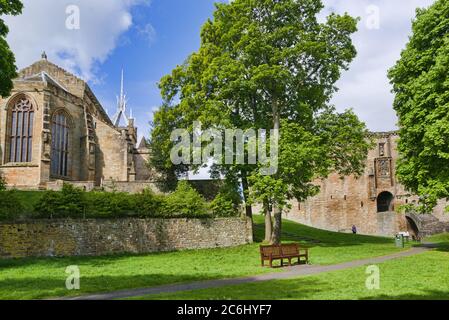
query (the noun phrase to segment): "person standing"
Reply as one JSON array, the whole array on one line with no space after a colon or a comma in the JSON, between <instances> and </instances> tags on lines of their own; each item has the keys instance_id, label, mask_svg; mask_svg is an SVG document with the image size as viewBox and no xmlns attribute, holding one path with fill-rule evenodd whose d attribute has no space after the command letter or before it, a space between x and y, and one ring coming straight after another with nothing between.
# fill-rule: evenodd
<instances>
[{"instance_id":1,"label":"person standing","mask_svg":"<svg viewBox=\"0 0 449 320\"><path fill-rule=\"evenodd\" d=\"M357 234L357 229L355 225L353 225L352 228L352 232L353 234Z\"/></svg>"}]
</instances>

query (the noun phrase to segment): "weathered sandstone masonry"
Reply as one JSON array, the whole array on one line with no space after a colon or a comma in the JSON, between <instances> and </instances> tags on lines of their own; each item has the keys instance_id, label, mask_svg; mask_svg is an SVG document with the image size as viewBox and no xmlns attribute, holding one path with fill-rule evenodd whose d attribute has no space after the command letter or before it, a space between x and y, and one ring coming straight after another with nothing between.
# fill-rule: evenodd
<instances>
[{"instance_id":1,"label":"weathered sandstone masonry","mask_svg":"<svg viewBox=\"0 0 449 320\"><path fill-rule=\"evenodd\" d=\"M252 225L250 221L243 218L223 218L221 219L144 219L72 220L35 220L24 223L0 223L0 258L41 257L66 256L94 256L125 253L145 253L191 249L199 249L235 246L252 243Z\"/></svg>"},{"instance_id":2,"label":"weathered sandstone masonry","mask_svg":"<svg viewBox=\"0 0 449 320\"><path fill-rule=\"evenodd\" d=\"M325 179L314 181L320 188L320 193L301 203L293 202L292 209L284 217L303 224L326 230L345 232L350 232L353 225L357 226L358 232L362 234L392 236L401 231L408 231L413 235L422 237L431 234L439 233L449 228L449 215L445 213L446 201L440 201L431 215L407 215L398 213L402 205L417 203L419 199L416 195L410 193L399 181L396 174L396 166L399 155L397 147L399 137L396 132L372 133L376 145L367 153L365 172L359 177L352 176L342 177L335 173L331 174Z\"/></svg>"}]
</instances>

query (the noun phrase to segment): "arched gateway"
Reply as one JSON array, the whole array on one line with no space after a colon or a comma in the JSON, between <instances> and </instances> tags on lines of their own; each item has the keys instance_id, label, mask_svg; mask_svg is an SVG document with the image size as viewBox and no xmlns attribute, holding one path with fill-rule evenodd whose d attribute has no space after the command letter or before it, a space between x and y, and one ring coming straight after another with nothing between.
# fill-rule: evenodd
<instances>
[{"instance_id":1,"label":"arched gateway","mask_svg":"<svg viewBox=\"0 0 449 320\"><path fill-rule=\"evenodd\" d=\"M377 211L380 212L385 212L394 211L394 205L393 203L394 197L392 193L386 191L381 193L380 193L377 198Z\"/></svg>"}]
</instances>

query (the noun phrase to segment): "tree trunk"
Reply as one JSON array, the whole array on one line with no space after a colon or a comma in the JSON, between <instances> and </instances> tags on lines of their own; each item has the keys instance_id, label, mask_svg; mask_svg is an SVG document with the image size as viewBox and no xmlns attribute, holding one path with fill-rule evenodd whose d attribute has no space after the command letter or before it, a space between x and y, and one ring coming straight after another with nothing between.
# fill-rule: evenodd
<instances>
[{"instance_id":1,"label":"tree trunk","mask_svg":"<svg viewBox=\"0 0 449 320\"><path fill-rule=\"evenodd\" d=\"M271 243L272 239L272 227L271 212L268 204L264 202L265 225L265 242L270 243Z\"/></svg>"},{"instance_id":2,"label":"tree trunk","mask_svg":"<svg viewBox=\"0 0 449 320\"><path fill-rule=\"evenodd\" d=\"M247 177L247 175L245 171L242 171L241 173L242 185L244 200L245 204L245 208L246 216L252 219L252 206L250 205L248 205L248 201L247 196L249 191L249 187Z\"/></svg>"},{"instance_id":3,"label":"tree trunk","mask_svg":"<svg viewBox=\"0 0 449 320\"><path fill-rule=\"evenodd\" d=\"M274 218L274 222L272 238L272 243L278 246L281 242L281 238L282 216L282 208L279 208L276 204L274 207L273 205ZM280 112L277 99L273 99L272 107L273 119L273 129L276 130L280 130Z\"/></svg>"},{"instance_id":4,"label":"tree trunk","mask_svg":"<svg viewBox=\"0 0 449 320\"><path fill-rule=\"evenodd\" d=\"M282 218L282 209L280 209L276 207L274 210L274 222L272 238L272 244L277 245L281 244Z\"/></svg>"}]
</instances>

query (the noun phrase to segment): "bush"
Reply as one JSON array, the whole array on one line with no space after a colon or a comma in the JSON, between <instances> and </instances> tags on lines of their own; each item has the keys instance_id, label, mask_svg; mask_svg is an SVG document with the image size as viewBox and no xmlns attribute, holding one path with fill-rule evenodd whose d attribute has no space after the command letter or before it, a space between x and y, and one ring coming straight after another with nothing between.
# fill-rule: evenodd
<instances>
[{"instance_id":1,"label":"bush","mask_svg":"<svg viewBox=\"0 0 449 320\"><path fill-rule=\"evenodd\" d=\"M132 195L127 193L97 191L87 192L65 183L61 192L51 191L45 191L34 207L35 217L40 218L106 218L139 217L143 218L152 217L160 217L173 218L177 217L196 218L202 218L209 217L208 212L209 208L216 216L224 217L235 216L239 213L236 203L241 200L237 194L222 190L209 207L203 197L186 181L181 181L174 192L168 195L158 195L148 189L141 193Z\"/></svg>"},{"instance_id":2,"label":"bush","mask_svg":"<svg viewBox=\"0 0 449 320\"><path fill-rule=\"evenodd\" d=\"M61 192L51 191L46 191L42 197L35 206L35 212L37 217L44 218L79 218L84 216L85 210L85 193L84 191L69 184L64 184Z\"/></svg>"},{"instance_id":3,"label":"bush","mask_svg":"<svg viewBox=\"0 0 449 320\"><path fill-rule=\"evenodd\" d=\"M238 215L238 211L235 207L232 200L228 198L224 195L220 193L219 193L211 203L210 206L213 215L217 217L229 217Z\"/></svg>"},{"instance_id":4,"label":"bush","mask_svg":"<svg viewBox=\"0 0 449 320\"><path fill-rule=\"evenodd\" d=\"M136 210L141 217L157 217L164 216L164 207L165 197L162 195L156 195L153 191L149 189L145 189L143 192L136 195L133 197L135 198Z\"/></svg>"},{"instance_id":5,"label":"bush","mask_svg":"<svg viewBox=\"0 0 449 320\"><path fill-rule=\"evenodd\" d=\"M111 192L94 192L87 192L85 196L86 210L86 218L98 218L119 217L123 217L130 216L134 214L136 210L136 205L134 199L131 195L125 193Z\"/></svg>"},{"instance_id":6,"label":"bush","mask_svg":"<svg viewBox=\"0 0 449 320\"><path fill-rule=\"evenodd\" d=\"M221 187L218 194L215 198L210 204L210 208L214 216L221 217L230 217L239 215L239 209L242 202L242 198L239 192L239 185L234 181L226 181Z\"/></svg>"},{"instance_id":7,"label":"bush","mask_svg":"<svg viewBox=\"0 0 449 320\"><path fill-rule=\"evenodd\" d=\"M2 191L6 190L6 181L2 175L0 173L0 191Z\"/></svg>"},{"instance_id":8,"label":"bush","mask_svg":"<svg viewBox=\"0 0 449 320\"><path fill-rule=\"evenodd\" d=\"M207 215L207 205L205 200L196 190L191 187L187 181L180 181L175 191L167 196L165 197L164 206L164 213L170 216L184 216L193 217Z\"/></svg>"},{"instance_id":9,"label":"bush","mask_svg":"<svg viewBox=\"0 0 449 320\"><path fill-rule=\"evenodd\" d=\"M4 191L0 191L0 220L13 220L20 219L24 213L24 207L21 202L16 190Z\"/></svg>"}]
</instances>

